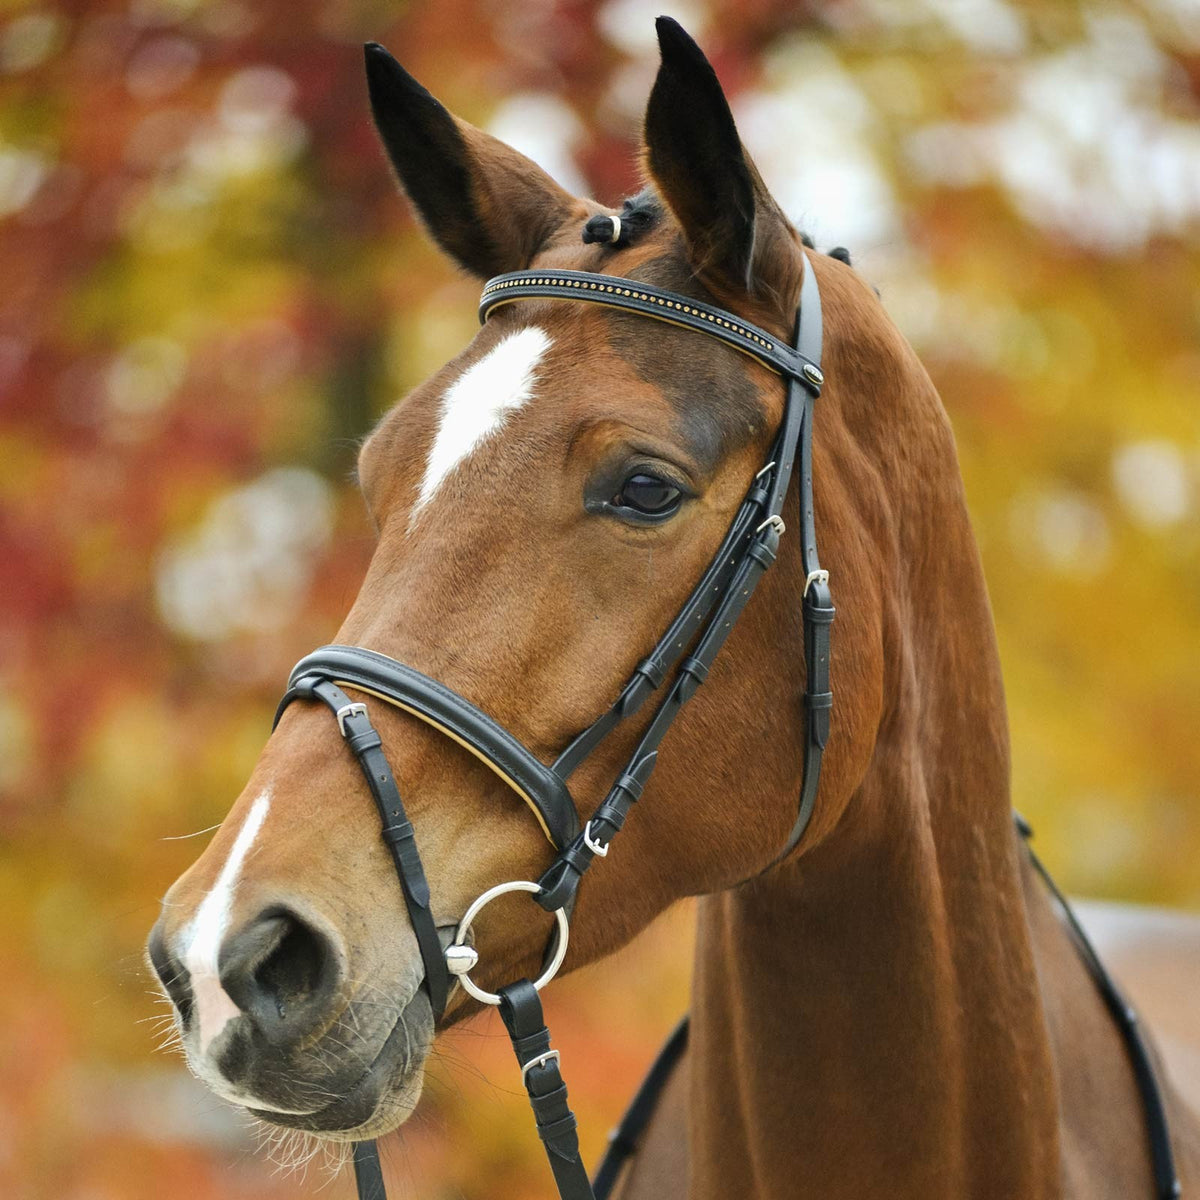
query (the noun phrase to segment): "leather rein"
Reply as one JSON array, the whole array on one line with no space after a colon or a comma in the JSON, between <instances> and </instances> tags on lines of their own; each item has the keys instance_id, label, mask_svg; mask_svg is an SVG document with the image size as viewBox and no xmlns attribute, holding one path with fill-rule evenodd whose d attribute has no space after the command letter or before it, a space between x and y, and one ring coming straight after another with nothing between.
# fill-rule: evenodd
<instances>
[{"instance_id":1,"label":"leather rein","mask_svg":"<svg viewBox=\"0 0 1200 1200\"><path fill-rule=\"evenodd\" d=\"M814 405L823 384L821 302L815 272L806 254L794 346L729 312L649 284L597 273L561 270L515 272L494 277L484 286L479 307L480 324L499 306L527 299L585 301L627 311L704 333L750 356L783 378L786 389L784 414L766 462L754 476L722 543L669 627L631 675L610 707L569 743L548 767L507 730L448 686L380 653L356 646L328 645L308 654L294 667L274 721L297 699L322 703L332 712L375 801L420 951L434 1023L441 1019L454 979L476 1000L500 1008L561 1200L604 1200L649 1118L659 1093L686 1044L687 1019L678 1026L612 1139L593 1188L580 1156L576 1124L537 993L555 976L566 954L570 919L581 878L597 859L606 857L655 767L661 741L682 709L705 681L711 665L766 570L774 563L785 525L781 514L793 472L798 478L805 670L805 751L797 815L775 864L796 848L812 816L831 716L830 633L834 614L828 574L818 563L814 514L812 457ZM538 881L502 881L475 899L461 918L452 944L443 950L432 911L430 889L399 788L364 700L346 692L386 702L427 723L474 754L529 805L557 855ZM527 893L557 921L541 974L488 993L469 977L479 958L472 944L472 922L493 898L513 891ZM661 691L662 697L635 749L601 804L582 825L567 781L607 735ZM1115 1018L1142 1053L1131 1048L1148 1113L1158 1198L1179 1195L1158 1088L1129 1006L1113 1002ZM354 1147L358 1200L386 1200L376 1142L363 1140Z\"/></svg>"}]
</instances>

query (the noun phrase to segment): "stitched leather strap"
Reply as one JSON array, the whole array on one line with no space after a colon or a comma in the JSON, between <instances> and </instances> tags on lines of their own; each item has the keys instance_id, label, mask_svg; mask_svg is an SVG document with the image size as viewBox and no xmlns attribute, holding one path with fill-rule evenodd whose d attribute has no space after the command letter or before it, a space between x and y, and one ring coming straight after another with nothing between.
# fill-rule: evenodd
<instances>
[{"instance_id":1,"label":"stitched leather strap","mask_svg":"<svg viewBox=\"0 0 1200 1200\"><path fill-rule=\"evenodd\" d=\"M552 1050L539 996L529 980L523 979L502 989L499 1010L507 1029L520 1067L539 1136L543 1142L561 1200L594 1200L590 1182L580 1156L576 1120L568 1105L567 1090L560 1071L558 1053Z\"/></svg>"},{"instance_id":2,"label":"stitched leather strap","mask_svg":"<svg viewBox=\"0 0 1200 1200\"><path fill-rule=\"evenodd\" d=\"M795 848L810 820L815 804L833 702L829 679L830 628L835 614L826 577L818 566L813 498L812 439L815 400L820 388L811 378L788 376L784 416L768 462L747 494L745 532L732 539L744 519L741 511L701 584L652 655L642 663L613 708L574 741L561 758L573 768L625 716L626 695L638 687L658 687L657 680L678 662L677 677L630 758L626 771L580 833L543 875L538 903L550 911L571 904L584 873L622 828L657 759L656 750L676 717L707 677L712 664L766 569L774 563L783 525L781 514L794 464L798 464L801 560L805 581L802 604L805 632L805 754L797 814L784 846L771 865L779 862ZM806 262L796 342L819 356L822 320L815 271ZM560 296L558 286L542 283L542 294ZM681 659L689 639L699 636L691 655ZM634 790L622 784L631 776L639 784Z\"/></svg>"},{"instance_id":3,"label":"stitched leather strap","mask_svg":"<svg viewBox=\"0 0 1200 1200\"><path fill-rule=\"evenodd\" d=\"M779 859L785 858L798 844L812 816L818 791L823 754L829 733L833 696L830 686L830 628L836 612L829 597L828 584L813 582L803 603L807 672L805 703L806 741L799 806L796 819Z\"/></svg>"},{"instance_id":4,"label":"stitched leather strap","mask_svg":"<svg viewBox=\"0 0 1200 1200\"><path fill-rule=\"evenodd\" d=\"M294 671L288 689L277 709L273 725L277 725L285 709L298 698L321 701L336 715L342 736L358 761L380 815L382 826L381 835L392 856L425 971L423 985L427 990L435 1024L443 1014L449 990L449 975L431 907L430 890L411 825L408 821L395 779L382 749L382 743L362 704L355 704L337 684L319 674L309 673L298 676ZM387 1200L376 1141L367 1139L354 1145L353 1160L358 1200Z\"/></svg>"},{"instance_id":5,"label":"stitched leather strap","mask_svg":"<svg viewBox=\"0 0 1200 1200\"><path fill-rule=\"evenodd\" d=\"M360 647L327 644L299 661L289 677L289 690L305 675L316 673L385 700L434 726L478 757L529 804L547 836L557 849L567 844L580 829L576 808L564 779L537 759L511 734L480 709L438 681L383 654ZM279 712L291 701L291 689L281 701Z\"/></svg>"},{"instance_id":6,"label":"stitched leather strap","mask_svg":"<svg viewBox=\"0 0 1200 1200\"><path fill-rule=\"evenodd\" d=\"M802 599L805 642L806 683L805 692L805 749L798 813L786 842L776 862L782 861L795 849L810 822L818 793L823 755L829 734L833 697L830 682L831 628L835 615L827 574L820 569L816 541L813 464L814 395L810 389L803 397L793 383L788 406L802 422L794 461L799 467L798 498L801 523L799 534L802 570L805 578ZM820 356L823 332L820 296L811 264L806 265L796 343L802 353ZM790 461L773 483L786 492Z\"/></svg>"},{"instance_id":7,"label":"stitched leather strap","mask_svg":"<svg viewBox=\"0 0 1200 1200\"><path fill-rule=\"evenodd\" d=\"M690 1021L685 1014L662 1048L617 1127L610 1134L608 1146L595 1175L592 1185L596 1200L606 1200L617 1180L624 1164L637 1150L642 1136L654 1112L661 1094L687 1047Z\"/></svg>"},{"instance_id":8,"label":"stitched leather strap","mask_svg":"<svg viewBox=\"0 0 1200 1200\"><path fill-rule=\"evenodd\" d=\"M823 378L819 365L820 339L815 342L817 354L811 358L757 326L729 312L646 283L604 274L564 270L527 271L505 273L487 281L478 307L481 324L495 307L522 299L574 299L622 309L695 330L715 338L752 357L776 373L794 378L819 391Z\"/></svg>"},{"instance_id":9,"label":"stitched leather strap","mask_svg":"<svg viewBox=\"0 0 1200 1200\"><path fill-rule=\"evenodd\" d=\"M336 715L345 741L357 759L381 818L383 839L392 856L425 971L424 985L428 993L435 1023L444 1011L449 988L449 975L431 907L430 889L417 848L413 827L407 819L402 800L390 767L382 750L382 742L362 704L355 705L335 683L317 674L309 674L294 680L276 715L276 725L288 703L300 698L321 701Z\"/></svg>"},{"instance_id":10,"label":"stitched leather strap","mask_svg":"<svg viewBox=\"0 0 1200 1200\"><path fill-rule=\"evenodd\" d=\"M556 761L552 770L564 779L568 778L595 748L621 721L637 712L648 697L659 688L676 665L726 586L738 560L743 544L758 521L768 494L756 478L725 537L701 578L665 633L650 653L637 667L612 706L569 744Z\"/></svg>"},{"instance_id":11,"label":"stitched leather strap","mask_svg":"<svg viewBox=\"0 0 1200 1200\"><path fill-rule=\"evenodd\" d=\"M386 1194L377 1145L374 1140L355 1142L353 1150L353 1161L358 1200L386 1200Z\"/></svg>"},{"instance_id":12,"label":"stitched leather strap","mask_svg":"<svg viewBox=\"0 0 1200 1200\"><path fill-rule=\"evenodd\" d=\"M1100 959L1090 939L1068 901L1030 845L1034 831L1020 814L1013 813L1015 824L1024 841L1033 866L1043 881L1057 905L1084 964L1123 1038L1143 1104L1155 1190L1155 1200L1175 1200L1182 1195L1182 1187L1175 1165L1166 1111L1154 1064L1141 1030L1138 1013L1127 1000Z\"/></svg>"}]
</instances>

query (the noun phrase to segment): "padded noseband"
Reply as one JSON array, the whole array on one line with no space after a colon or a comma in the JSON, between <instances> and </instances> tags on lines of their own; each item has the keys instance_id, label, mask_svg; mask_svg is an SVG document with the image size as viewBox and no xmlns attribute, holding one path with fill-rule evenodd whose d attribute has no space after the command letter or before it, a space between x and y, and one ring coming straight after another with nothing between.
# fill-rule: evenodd
<instances>
[{"instance_id":1,"label":"padded noseband","mask_svg":"<svg viewBox=\"0 0 1200 1200\"><path fill-rule=\"evenodd\" d=\"M581 831L577 811L564 779L533 756L520 742L475 705L441 683L404 664L372 650L336 644L322 647L301 659L292 672L275 719L303 690L300 685L307 677L329 678L339 685L372 695L421 719L471 752L493 771L529 805L555 850L564 847Z\"/></svg>"}]
</instances>

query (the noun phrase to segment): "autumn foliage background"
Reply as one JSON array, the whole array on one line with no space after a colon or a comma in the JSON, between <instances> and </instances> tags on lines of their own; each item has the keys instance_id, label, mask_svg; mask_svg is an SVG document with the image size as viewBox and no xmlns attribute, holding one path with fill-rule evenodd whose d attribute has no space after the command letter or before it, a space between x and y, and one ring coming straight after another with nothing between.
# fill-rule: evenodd
<instances>
[{"instance_id":1,"label":"autumn foliage background","mask_svg":"<svg viewBox=\"0 0 1200 1200\"><path fill-rule=\"evenodd\" d=\"M195 1085L177 1058L153 1053L156 1006L140 949L161 895L238 793L268 731L272 706L293 661L336 629L371 551L371 535L348 475L358 438L389 405L471 337L477 288L433 252L396 193L367 117L359 43L380 39L452 109L523 148L570 187L613 203L633 189L639 120L656 64L651 6L641 0L391 3L386 0L168 0L33 5L0 1L0 1195L24 1198L277 1197L316 1194L325 1176L278 1176L237 1115ZM667 6L709 49L767 181L822 248L846 244L934 375L954 424L999 626L1014 733L1014 799L1037 827L1044 856L1073 891L1200 907L1200 123L1200 9L1190 0L1019 3L1015 0L842 0L826 4L690 0ZM441 1048L419 1116L383 1148L396 1196L520 1198L548 1194L543 1163L498 1024L482 1020ZM592 1161L663 1034L686 1005L690 924L680 909L622 957L553 988L549 1005ZM350 1196L345 1175L323 1194Z\"/></svg>"}]
</instances>

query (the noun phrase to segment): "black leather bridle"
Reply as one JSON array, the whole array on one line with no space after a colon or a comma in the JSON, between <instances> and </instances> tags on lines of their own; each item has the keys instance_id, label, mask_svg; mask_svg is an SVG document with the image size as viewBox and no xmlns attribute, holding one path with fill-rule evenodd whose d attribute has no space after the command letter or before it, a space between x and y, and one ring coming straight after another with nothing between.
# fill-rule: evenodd
<instances>
[{"instance_id":1,"label":"black leather bridle","mask_svg":"<svg viewBox=\"0 0 1200 1200\"><path fill-rule=\"evenodd\" d=\"M315 650L295 666L274 721L297 699L319 701L332 711L348 747L356 757L381 816L383 837L392 855L425 969L424 980L435 1022L442 1016L454 976L475 999L497 1005L507 1027L562 1200L591 1200L593 1192L580 1157L575 1124L538 996L565 956L568 924L579 882L596 858L606 856L655 767L660 743L681 710L705 680L713 661L777 552L785 527L781 514L794 469L798 474L806 676L806 747L797 815L777 861L795 849L812 815L830 722L830 628L834 615L827 573L818 565L813 504L812 436L815 400L821 391L822 307L815 272L806 257L794 347L727 311L651 285L615 276L566 270L516 272L495 277L484 286L479 309L480 323L498 306L527 299L586 301L636 313L705 333L755 359L783 378L786 388L784 415L766 462L754 476L721 545L670 626L601 716L574 738L549 768L474 704L423 673L367 648L333 645ZM477 898L460 921L454 944L443 950L431 909L430 890L398 787L363 699L352 699L344 689L378 698L430 724L477 756L528 803L558 854L538 882L503 882ZM487 902L508 891L527 891L558 921L543 973L537 981L519 980L495 994L482 991L469 977L478 955L469 944L471 922ZM567 780L606 736L665 686L665 693L630 758L599 807L582 826ZM356 1145L355 1164L360 1200L384 1200L383 1180L373 1141Z\"/></svg>"},{"instance_id":2,"label":"black leather bridle","mask_svg":"<svg viewBox=\"0 0 1200 1200\"><path fill-rule=\"evenodd\" d=\"M561 299L599 303L702 332L752 357L782 377L786 387L784 415L765 465L756 474L717 552L672 623L602 715L573 739L549 768L479 708L439 682L374 650L335 644L318 649L296 664L274 721L297 699L321 701L334 713L345 741L356 757L381 816L383 838L392 855L425 969L424 981L435 1023L443 1014L453 977L477 1000L498 1006L511 1039L561 1200L604 1200L651 1114L656 1098L687 1043L687 1018L672 1035L610 1143L593 1188L580 1157L576 1125L537 993L556 973L566 954L569 918L581 878L597 857L605 857L648 781L665 733L700 685L762 576L775 560L785 526L781 515L791 476L798 472L805 669L805 751L797 816L775 863L796 848L812 816L831 716L830 631L834 613L827 572L819 568L814 521L812 448L814 404L823 383L821 304L815 272L806 255L794 347L731 313L675 293L619 277L576 271L523 271L497 276L485 284L479 308L481 324L495 307L526 299ZM430 890L397 784L363 700L351 700L344 688L382 700L430 724L477 756L528 803L557 854L539 881L502 882L479 896L462 916L453 943L443 950L431 909ZM486 993L469 978L478 956L469 943L473 918L495 897L513 891L529 892L557 921L541 976ZM1180 1196L1162 1097L1135 1013L1105 970L1063 897L1035 856L1032 860L1061 906L1079 951L1125 1041L1145 1108L1157 1200ZM670 684L626 766L582 828L567 780L608 734L666 685ZM376 1144L365 1140L354 1147L358 1200L386 1200Z\"/></svg>"}]
</instances>

